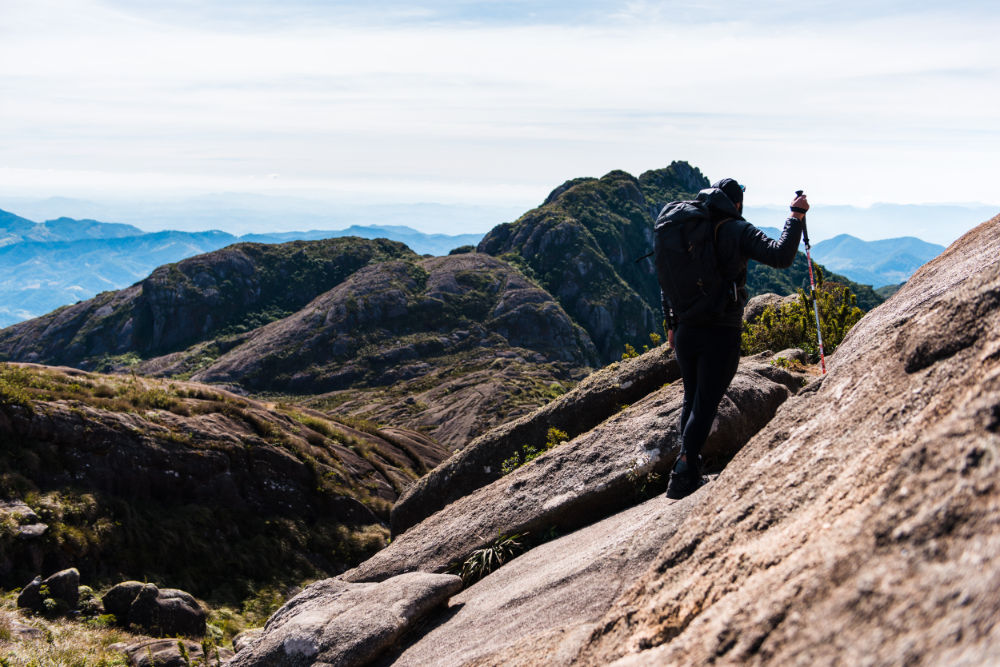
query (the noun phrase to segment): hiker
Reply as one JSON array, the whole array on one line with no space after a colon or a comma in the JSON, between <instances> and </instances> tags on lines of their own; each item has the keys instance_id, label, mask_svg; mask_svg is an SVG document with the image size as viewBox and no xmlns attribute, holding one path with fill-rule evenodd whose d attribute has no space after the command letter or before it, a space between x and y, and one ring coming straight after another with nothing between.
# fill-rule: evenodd
<instances>
[{"instance_id":1,"label":"hiker","mask_svg":"<svg viewBox=\"0 0 1000 667\"><path fill-rule=\"evenodd\" d=\"M796 255L808 203L804 195L796 196L791 205L793 209L777 242L742 218L744 186L727 177L699 193L697 202L703 212L707 208L711 228L703 227L708 232L706 247L708 271L718 274L704 281L699 275L694 278L701 292L694 297L698 302L693 305L672 304L668 292L686 277L676 275L677 271L697 272L698 267L675 262L671 277L667 251L661 251L661 223L665 222L674 203L665 206L657 221L657 241L656 262L669 343L674 348L683 378L684 398L681 419L682 446L669 478L667 498L678 499L687 496L703 484L701 450L710 432L718 406L736 372L739 363L743 312L748 296L745 288L748 258L778 268L790 267ZM690 253L691 246L686 236L681 236ZM705 282L711 285L706 296Z\"/></svg>"}]
</instances>

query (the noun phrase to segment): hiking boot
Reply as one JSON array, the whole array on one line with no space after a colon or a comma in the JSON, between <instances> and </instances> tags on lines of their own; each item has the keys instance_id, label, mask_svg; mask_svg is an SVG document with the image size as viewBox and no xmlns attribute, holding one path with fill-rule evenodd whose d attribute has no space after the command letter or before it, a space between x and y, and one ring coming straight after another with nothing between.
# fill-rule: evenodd
<instances>
[{"instance_id":1,"label":"hiking boot","mask_svg":"<svg viewBox=\"0 0 1000 667\"><path fill-rule=\"evenodd\" d=\"M707 482L700 472L700 455L696 464L689 463L686 455L682 454L677 460L671 472L666 493L666 497L670 499L681 499L691 494Z\"/></svg>"}]
</instances>

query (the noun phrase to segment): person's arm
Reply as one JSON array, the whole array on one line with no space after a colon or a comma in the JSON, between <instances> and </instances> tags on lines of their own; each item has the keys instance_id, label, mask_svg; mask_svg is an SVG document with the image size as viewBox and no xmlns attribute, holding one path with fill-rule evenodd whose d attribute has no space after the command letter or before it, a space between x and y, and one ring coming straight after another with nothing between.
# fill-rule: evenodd
<instances>
[{"instance_id":1,"label":"person's arm","mask_svg":"<svg viewBox=\"0 0 1000 667\"><path fill-rule=\"evenodd\" d=\"M746 257L777 268L787 268L793 264L801 238L804 213L793 211L791 215L786 221L780 238L776 241L769 238L761 231L750 224L745 227L740 238L740 249ZM804 195L799 195L792 203L793 207L808 210L808 203Z\"/></svg>"}]
</instances>

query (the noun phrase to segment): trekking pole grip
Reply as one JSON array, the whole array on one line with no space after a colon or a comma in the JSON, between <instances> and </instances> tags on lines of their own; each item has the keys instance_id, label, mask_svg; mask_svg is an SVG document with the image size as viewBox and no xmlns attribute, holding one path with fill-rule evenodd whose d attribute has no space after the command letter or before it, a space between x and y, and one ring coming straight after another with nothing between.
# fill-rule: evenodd
<instances>
[{"instance_id":1,"label":"trekking pole grip","mask_svg":"<svg viewBox=\"0 0 1000 667\"><path fill-rule=\"evenodd\" d=\"M792 206L790 210L804 214L801 220L803 231L803 241L808 249L810 246L806 224L806 211L807 210ZM796 190L795 193L796 197L800 197L804 194L804 190Z\"/></svg>"}]
</instances>

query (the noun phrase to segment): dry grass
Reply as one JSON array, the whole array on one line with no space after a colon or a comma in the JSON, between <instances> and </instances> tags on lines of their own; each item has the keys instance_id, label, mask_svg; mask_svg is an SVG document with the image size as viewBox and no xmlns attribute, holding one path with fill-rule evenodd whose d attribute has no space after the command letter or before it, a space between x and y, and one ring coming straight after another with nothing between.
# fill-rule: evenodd
<instances>
[{"instance_id":1,"label":"dry grass","mask_svg":"<svg viewBox=\"0 0 1000 667\"><path fill-rule=\"evenodd\" d=\"M14 667L123 667L128 664L123 653L110 649L113 644L120 642L136 642L148 637L123 630L90 626L83 622L60 619L50 620L39 617L26 617L16 610L15 598L12 593L0 600L0 665ZM35 639L18 639L13 636L15 621L41 630L45 634Z\"/></svg>"}]
</instances>

